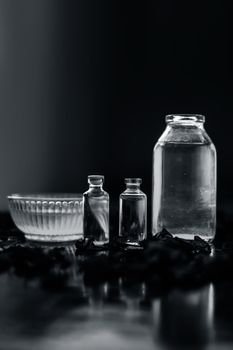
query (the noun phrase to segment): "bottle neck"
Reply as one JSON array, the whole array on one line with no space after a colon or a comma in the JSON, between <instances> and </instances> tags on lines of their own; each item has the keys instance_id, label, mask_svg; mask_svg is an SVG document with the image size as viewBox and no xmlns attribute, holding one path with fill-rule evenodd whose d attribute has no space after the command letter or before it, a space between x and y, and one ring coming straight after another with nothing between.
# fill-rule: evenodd
<instances>
[{"instance_id":1,"label":"bottle neck","mask_svg":"<svg viewBox=\"0 0 233 350\"><path fill-rule=\"evenodd\" d=\"M126 186L126 190L127 192L131 192L140 191L140 185L136 184L127 184Z\"/></svg>"},{"instance_id":2,"label":"bottle neck","mask_svg":"<svg viewBox=\"0 0 233 350\"><path fill-rule=\"evenodd\" d=\"M189 114L186 114L182 115L167 115L165 119L166 122L168 127L175 128L185 128L185 129L189 128L193 129L194 128L199 128L203 129L204 127L205 117L202 115L195 115Z\"/></svg>"},{"instance_id":3,"label":"bottle neck","mask_svg":"<svg viewBox=\"0 0 233 350\"><path fill-rule=\"evenodd\" d=\"M171 122L167 124L167 128L169 129L173 129L188 130L192 130L199 129L204 130L204 126L203 123L197 123L199 122L191 123L183 123L177 122L179 123L173 122Z\"/></svg>"},{"instance_id":4,"label":"bottle neck","mask_svg":"<svg viewBox=\"0 0 233 350\"><path fill-rule=\"evenodd\" d=\"M103 190L103 184L96 185L90 184L89 185L89 189L92 190Z\"/></svg>"}]
</instances>

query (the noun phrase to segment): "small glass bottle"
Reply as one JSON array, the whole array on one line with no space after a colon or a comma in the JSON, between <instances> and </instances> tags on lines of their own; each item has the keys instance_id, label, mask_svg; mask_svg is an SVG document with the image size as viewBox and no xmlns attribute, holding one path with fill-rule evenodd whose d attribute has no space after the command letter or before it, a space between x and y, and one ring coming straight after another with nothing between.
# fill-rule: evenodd
<instances>
[{"instance_id":1,"label":"small glass bottle","mask_svg":"<svg viewBox=\"0 0 233 350\"><path fill-rule=\"evenodd\" d=\"M88 177L89 189L83 195L83 206L84 210L83 228L84 238L92 238L94 243L98 246L102 245L109 242L109 196L107 192L103 190L104 176L100 175L90 175Z\"/></svg>"},{"instance_id":2,"label":"small glass bottle","mask_svg":"<svg viewBox=\"0 0 233 350\"><path fill-rule=\"evenodd\" d=\"M122 237L126 244L138 245L140 241L146 239L147 231L147 197L140 189L140 185L142 181L140 178L126 178L125 181L126 186L126 190L120 195L119 212L119 236Z\"/></svg>"},{"instance_id":3,"label":"small glass bottle","mask_svg":"<svg viewBox=\"0 0 233 350\"><path fill-rule=\"evenodd\" d=\"M205 117L201 115L191 115L167 115L166 120L167 126L164 132L155 145L153 157L153 182L152 233L155 234L165 228L172 234L178 237L192 240L196 234L205 240L210 241L215 237L216 219L216 152L215 147L204 128Z\"/></svg>"}]
</instances>

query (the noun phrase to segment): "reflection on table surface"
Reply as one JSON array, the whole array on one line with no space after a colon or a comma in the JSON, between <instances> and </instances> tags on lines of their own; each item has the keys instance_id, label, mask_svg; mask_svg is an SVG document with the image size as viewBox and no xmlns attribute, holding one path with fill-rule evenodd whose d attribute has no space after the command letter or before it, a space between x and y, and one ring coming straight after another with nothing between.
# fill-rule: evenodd
<instances>
[{"instance_id":1,"label":"reflection on table surface","mask_svg":"<svg viewBox=\"0 0 233 350\"><path fill-rule=\"evenodd\" d=\"M0 309L1 349L58 349L130 349L231 349L233 342L232 328L233 322L233 284L207 285L197 290L174 290L159 298L151 298L146 285L142 283L130 283L122 278L90 287L83 283L82 275L74 274L73 279L68 288L60 292L50 292L40 287L36 281L28 282L9 273L0 274Z\"/></svg>"},{"instance_id":2,"label":"reflection on table surface","mask_svg":"<svg viewBox=\"0 0 233 350\"><path fill-rule=\"evenodd\" d=\"M214 286L211 284L198 290L183 292L176 290L158 300L153 301L154 329L154 335L157 342L163 345L167 348L202 349L206 347L214 338L213 316L214 312Z\"/></svg>"}]
</instances>

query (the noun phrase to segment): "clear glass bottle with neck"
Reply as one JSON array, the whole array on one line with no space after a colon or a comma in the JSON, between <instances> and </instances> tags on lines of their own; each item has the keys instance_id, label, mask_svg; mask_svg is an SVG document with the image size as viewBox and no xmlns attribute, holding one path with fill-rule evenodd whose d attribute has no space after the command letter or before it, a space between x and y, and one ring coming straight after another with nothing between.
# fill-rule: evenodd
<instances>
[{"instance_id":1,"label":"clear glass bottle with neck","mask_svg":"<svg viewBox=\"0 0 233 350\"><path fill-rule=\"evenodd\" d=\"M100 246L104 244L109 242L109 196L107 192L103 190L104 176L100 175L90 175L88 177L89 189L83 195L83 209L84 213L83 224L83 228L84 238L92 238L95 245Z\"/></svg>"},{"instance_id":2,"label":"clear glass bottle with neck","mask_svg":"<svg viewBox=\"0 0 233 350\"><path fill-rule=\"evenodd\" d=\"M216 226L216 152L215 147L204 128L205 117L201 115L191 115L170 115L166 116L167 127L155 146L153 154L152 209L152 234L154 235L159 232L164 228L172 234L181 238L192 239L197 235L208 241L214 240Z\"/></svg>"},{"instance_id":3,"label":"clear glass bottle with neck","mask_svg":"<svg viewBox=\"0 0 233 350\"><path fill-rule=\"evenodd\" d=\"M119 235L127 244L138 245L140 241L146 239L147 231L147 198L145 194L140 190L140 186L142 181L140 178L126 178L125 181L126 186L126 190L120 195L119 210Z\"/></svg>"}]
</instances>

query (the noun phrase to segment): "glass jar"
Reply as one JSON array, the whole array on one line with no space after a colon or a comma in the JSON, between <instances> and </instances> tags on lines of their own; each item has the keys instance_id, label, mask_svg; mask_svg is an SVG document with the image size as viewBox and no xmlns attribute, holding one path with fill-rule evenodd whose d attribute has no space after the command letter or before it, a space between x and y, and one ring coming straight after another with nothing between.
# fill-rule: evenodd
<instances>
[{"instance_id":1,"label":"glass jar","mask_svg":"<svg viewBox=\"0 0 233 350\"><path fill-rule=\"evenodd\" d=\"M107 192L103 190L104 176L100 175L90 175L88 177L89 189L83 195L83 228L84 238L89 238L93 239L94 244L100 246L104 244L109 242L109 196Z\"/></svg>"},{"instance_id":2,"label":"glass jar","mask_svg":"<svg viewBox=\"0 0 233 350\"><path fill-rule=\"evenodd\" d=\"M166 116L167 127L155 146L153 154L152 217L152 233L153 235L165 228L172 234L181 238L192 239L197 235L206 240L210 241L215 237L216 221L216 152L215 147L204 128L205 117L201 115L191 115L170 115Z\"/></svg>"},{"instance_id":3,"label":"glass jar","mask_svg":"<svg viewBox=\"0 0 233 350\"><path fill-rule=\"evenodd\" d=\"M145 194L140 190L140 186L142 181L140 178L126 178L125 181L126 186L126 190L120 195L119 212L119 235L127 244L138 245L140 241L146 239L147 221L147 198Z\"/></svg>"}]
</instances>

